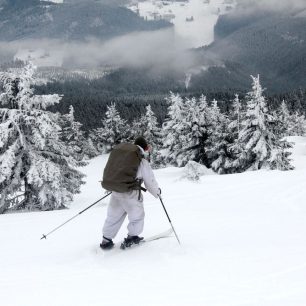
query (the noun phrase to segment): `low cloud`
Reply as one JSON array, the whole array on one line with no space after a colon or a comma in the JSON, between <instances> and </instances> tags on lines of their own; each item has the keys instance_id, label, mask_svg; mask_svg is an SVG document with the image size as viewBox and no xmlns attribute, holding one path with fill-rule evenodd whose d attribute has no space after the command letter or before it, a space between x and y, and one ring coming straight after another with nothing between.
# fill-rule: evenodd
<instances>
[{"instance_id":1,"label":"low cloud","mask_svg":"<svg viewBox=\"0 0 306 306\"><path fill-rule=\"evenodd\" d=\"M0 57L5 58L13 57L25 60L34 58L34 62L39 65L50 66L91 67L95 67L107 65L118 67L127 66L131 67L156 66L160 68L175 69L183 70L194 65L195 59L193 52L189 51L183 40L174 35L173 29L169 29L151 32L139 32L115 38L106 42L102 42L96 39L89 39L85 42L64 42L57 40L27 40L12 42L0 42Z\"/></svg>"}]
</instances>

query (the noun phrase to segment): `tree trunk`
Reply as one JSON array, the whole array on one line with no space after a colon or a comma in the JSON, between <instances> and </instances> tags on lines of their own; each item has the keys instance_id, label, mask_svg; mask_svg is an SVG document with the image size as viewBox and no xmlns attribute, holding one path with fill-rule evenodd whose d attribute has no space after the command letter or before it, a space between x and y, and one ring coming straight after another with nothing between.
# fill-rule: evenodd
<instances>
[{"instance_id":1,"label":"tree trunk","mask_svg":"<svg viewBox=\"0 0 306 306\"><path fill-rule=\"evenodd\" d=\"M33 198L33 196L30 184L29 184L26 176L24 177L25 189L25 197L22 204L18 207L20 208L18 209L25 208L31 205Z\"/></svg>"},{"instance_id":2,"label":"tree trunk","mask_svg":"<svg viewBox=\"0 0 306 306\"><path fill-rule=\"evenodd\" d=\"M1 194L0 205L0 214L4 214L8 209L9 208L9 204L10 203L6 202L6 198L7 192L5 191Z\"/></svg>"}]
</instances>

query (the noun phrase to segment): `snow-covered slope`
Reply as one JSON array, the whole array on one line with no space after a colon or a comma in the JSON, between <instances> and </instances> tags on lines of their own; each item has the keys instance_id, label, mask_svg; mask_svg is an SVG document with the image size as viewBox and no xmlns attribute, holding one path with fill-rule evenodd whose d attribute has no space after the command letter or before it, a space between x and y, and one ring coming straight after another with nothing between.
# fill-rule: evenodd
<instances>
[{"instance_id":1,"label":"snow-covered slope","mask_svg":"<svg viewBox=\"0 0 306 306\"><path fill-rule=\"evenodd\" d=\"M180 179L183 169L169 168L154 171L162 188L164 201L182 243L180 247L174 237L148 243L126 251L115 249L105 253L97 247L101 238L101 228L105 217L107 200L95 206L44 240L39 240L42 235L71 217L103 195L99 184L106 155L95 159L84 169L88 175L86 184L70 210L49 212L0 215L0 266L1 284L0 297L1 305L10 306L93 306L97 305L182 306L306 306L306 247L305 243L306 227L306 187L306 138L296 137L289 139L297 142L294 151L294 162L298 169L288 172L262 171L231 175L204 175L198 184ZM170 226L159 202L149 195L145 195L146 222L144 236L150 236L166 229ZM119 243L127 233L124 225L115 241Z\"/></svg>"}]
</instances>

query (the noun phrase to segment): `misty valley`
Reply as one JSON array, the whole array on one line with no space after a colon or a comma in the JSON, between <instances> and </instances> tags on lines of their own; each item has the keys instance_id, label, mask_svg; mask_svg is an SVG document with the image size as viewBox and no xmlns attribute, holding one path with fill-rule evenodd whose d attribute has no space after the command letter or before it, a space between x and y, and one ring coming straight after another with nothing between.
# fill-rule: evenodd
<instances>
[{"instance_id":1,"label":"misty valley","mask_svg":"<svg viewBox=\"0 0 306 306\"><path fill-rule=\"evenodd\" d=\"M151 104L156 113L160 123L165 119L167 104L165 99L171 91L179 93L185 97L205 95L217 100L222 110L227 111L236 92L244 97L250 87L250 75L260 74L270 104L273 108L286 98L293 112L297 106L300 111L305 112L305 100L304 95L306 84L305 72L306 34L305 8L298 3L288 11L285 7L276 10L263 1L256 4L246 1L219 0L161 1L49 1L28 0L24 1L0 1L0 55L1 71L21 64L25 61L31 60L38 68L37 73L41 81L37 86L38 93L55 93L63 95L62 102L53 108L54 111L67 112L70 105L75 107L76 117L87 131L101 125L101 117L110 103L115 102L125 118L130 121L135 116L140 116L147 104Z\"/></svg>"}]
</instances>

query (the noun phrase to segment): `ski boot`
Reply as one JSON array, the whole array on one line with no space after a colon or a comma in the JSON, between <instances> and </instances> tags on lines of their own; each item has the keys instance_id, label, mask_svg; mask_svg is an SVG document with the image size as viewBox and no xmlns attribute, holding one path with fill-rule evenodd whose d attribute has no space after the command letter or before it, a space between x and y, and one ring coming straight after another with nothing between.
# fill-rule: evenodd
<instances>
[{"instance_id":1,"label":"ski boot","mask_svg":"<svg viewBox=\"0 0 306 306\"><path fill-rule=\"evenodd\" d=\"M100 245L101 249L106 250L110 249L114 247L114 243L113 243L112 239L107 238L103 236L103 240L101 244Z\"/></svg>"},{"instance_id":2,"label":"ski boot","mask_svg":"<svg viewBox=\"0 0 306 306\"><path fill-rule=\"evenodd\" d=\"M120 248L124 250L125 248L130 247L135 244L137 245L145 238L137 236L132 236L128 235L128 237L124 239L124 240L121 245Z\"/></svg>"}]
</instances>

